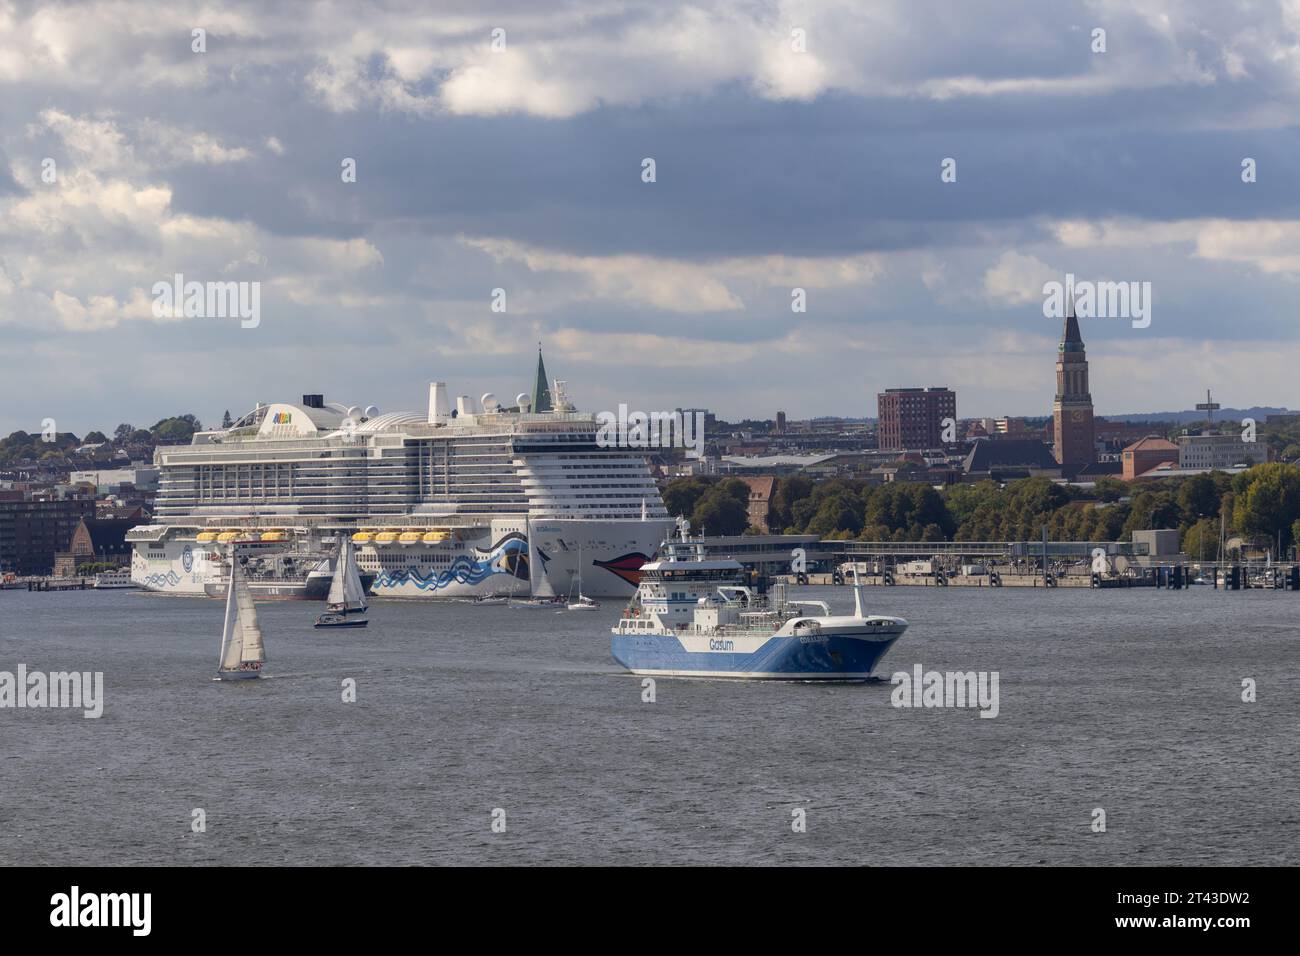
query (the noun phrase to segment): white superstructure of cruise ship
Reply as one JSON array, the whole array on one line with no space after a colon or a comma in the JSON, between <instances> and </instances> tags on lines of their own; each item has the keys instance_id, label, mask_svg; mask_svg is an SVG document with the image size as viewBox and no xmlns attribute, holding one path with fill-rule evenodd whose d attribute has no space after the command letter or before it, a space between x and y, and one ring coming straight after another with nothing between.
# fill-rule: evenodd
<instances>
[{"instance_id":1,"label":"white superstructure of cruise ship","mask_svg":"<svg viewBox=\"0 0 1300 956\"><path fill-rule=\"evenodd\" d=\"M635 592L641 565L651 558L672 525L642 453L598 445L596 416L578 412L566 400L563 382L548 383L539 351L535 389L506 408L492 395L451 397L444 382L430 384L427 411L380 414L377 409L328 403L319 395L304 396L301 404L263 403L225 430L197 432L188 446L159 446L154 459L161 472L153 522L128 533L134 547L131 578L142 587L168 593L222 596L228 579L232 546L237 546L255 593L267 597L323 597L341 534L352 537L361 571L377 597L435 598L568 593L581 557L584 594L623 598Z\"/></svg>"}]
</instances>

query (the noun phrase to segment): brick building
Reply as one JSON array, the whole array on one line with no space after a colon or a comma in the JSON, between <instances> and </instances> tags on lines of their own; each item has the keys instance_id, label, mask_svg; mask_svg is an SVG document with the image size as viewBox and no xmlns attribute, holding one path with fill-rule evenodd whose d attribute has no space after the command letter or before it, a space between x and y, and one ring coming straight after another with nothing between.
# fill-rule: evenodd
<instances>
[{"instance_id":1,"label":"brick building","mask_svg":"<svg viewBox=\"0 0 1300 956\"><path fill-rule=\"evenodd\" d=\"M878 394L878 445L881 450L898 451L934 449L944 447L944 419L950 419L956 423L956 393L945 387L913 388L892 388Z\"/></svg>"},{"instance_id":2,"label":"brick building","mask_svg":"<svg viewBox=\"0 0 1300 956\"><path fill-rule=\"evenodd\" d=\"M1067 477L1096 460L1093 405L1089 389L1087 356L1072 302L1064 326L1056 364L1056 394L1053 406L1053 455Z\"/></svg>"},{"instance_id":3,"label":"brick building","mask_svg":"<svg viewBox=\"0 0 1300 956\"><path fill-rule=\"evenodd\" d=\"M46 497L31 497L24 495L20 498L8 496L0 501L0 570L11 571L23 576L51 574L56 554L67 550L81 519L95 517L95 501L90 496Z\"/></svg>"},{"instance_id":4,"label":"brick building","mask_svg":"<svg viewBox=\"0 0 1300 956\"><path fill-rule=\"evenodd\" d=\"M56 553L53 572L57 576L75 576L80 565L91 563L106 563L125 568L130 566L132 550L125 537L128 530L147 521L141 509L136 509L131 516L110 518L83 517L74 531L66 550Z\"/></svg>"},{"instance_id":5,"label":"brick building","mask_svg":"<svg viewBox=\"0 0 1300 956\"><path fill-rule=\"evenodd\" d=\"M740 478L750 487L748 506L749 524L765 533L769 531L768 522L771 500L775 490L777 478L770 476L748 476Z\"/></svg>"},{"instance_id":6,"label":"brick building","mask_svg":"<svg viewBox=\"0 0 1300 956\"><path fill-rule=\"evenodd\" d=\"M1164 423L1143 421L1114 421L1100 417L1094 419L1094 439L1100 445L1104 445L1109 452L1121 452L1124 448L1145 437L1153 435L1165 430L1168 426Z\"/></svg>"},{"instance_id":7,"label":"brick building","mask_svg":"<svg viewBox=\"0 0 1300 956\"><path fill-rule=\"evenodd\" d=\"M1122 475L1123 480L1129 481L1158 466L1167 463L1177 464L1179 456L1178 446L1160 437L1148 436L1135 442L1124 449L1122 455L1123 470Z\"/></svg>"}]
</instances>

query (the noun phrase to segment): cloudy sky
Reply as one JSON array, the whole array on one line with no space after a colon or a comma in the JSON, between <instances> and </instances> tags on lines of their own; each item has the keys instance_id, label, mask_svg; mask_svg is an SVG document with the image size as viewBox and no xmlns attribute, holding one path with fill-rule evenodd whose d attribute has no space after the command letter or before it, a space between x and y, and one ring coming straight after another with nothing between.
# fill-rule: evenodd
<instances>
[{"instance_id":1,"label":"cloudy sky","mask_svg":"<svg viewBox=\"0 0 1300 956\"><path fill-rule=\"evenodd\" d=\"M511 396L529 386L537 341L581 408L708 406L724 416L874 415L876 391L888 386L944 384L957 389L959 415L1048 413L1059 324L1043 316L1043 282L1060 277L1153 283L1151 326L1111 318L1084 322L1099 413L1190 407L1209 385L1226 405L1298 405L1300 228L1300 2L1104 0L636 3L631 0L297 4L137 2L0 4L0 434L54 417L61 431L144 424L187 410L207 420L308 391L389 410L422 406L433 378L459 393ZM155 316L153 285L178 273L188 280L260 282L260 325L244 329L236 318ZM806 290L807 312L791 311L794 287ZM941 181L943 159L956 159L956 182ZM1255 160L1257 182L1242 182L1242 159ZM505 289L505 312L492 311L493 289ZM655 160L655 182L643 182L644 159Z\"/></svg>"}]
</instances>

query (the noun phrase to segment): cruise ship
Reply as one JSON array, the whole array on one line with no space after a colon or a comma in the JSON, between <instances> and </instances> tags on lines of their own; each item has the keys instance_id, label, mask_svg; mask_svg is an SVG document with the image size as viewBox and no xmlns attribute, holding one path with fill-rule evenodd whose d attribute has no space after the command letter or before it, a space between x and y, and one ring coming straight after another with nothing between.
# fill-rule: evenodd
<instances>
[{"instance_id":1,"label":"cruise ship","mask_svg":"<svg viewBox=\"0 0 1300 956\"><path fill-rule=\"evenodd\" d=\"M323 598L341 535L352 537L362 578L372 578L370 594L398 598L467 598L567 594L580 573L584 593L593 597L628 597L639 586L640 572L672 525L642 453L599 445L597 418L570 405L562 381L549 382L539 349L535 387L506 407L492 394L451 397L444 382L430 383L427 411L380 413L377 408L327 403L322 395L304 395L301 403L261 403L227 429L197 432L188 446L159 446L154 457L161 474L153 521L127 533L133 545L132 579L144 589L174 594L222 596L226 589L233 545L243 560L271 570L249 582L260 596Z\"/></svg>"}]
</instances>

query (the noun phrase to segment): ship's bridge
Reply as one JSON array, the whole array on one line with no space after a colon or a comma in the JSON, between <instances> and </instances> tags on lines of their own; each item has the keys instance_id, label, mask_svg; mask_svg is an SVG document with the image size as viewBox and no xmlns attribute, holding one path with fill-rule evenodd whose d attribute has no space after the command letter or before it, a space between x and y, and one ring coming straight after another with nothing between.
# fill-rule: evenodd
<instances>
[{"instance_id":1,"label":"ship's bridge","mask_svg":"<svg viewBox=\"0 0 1300 956\"><path fill-rule=\"evenodd\" d=\"M676 560L668 559L654 561L643 565L641 569L643 580L658 581L712 580L734 579L743 572L743 565L734 560Z\"/></svg>"}]
</instances>

